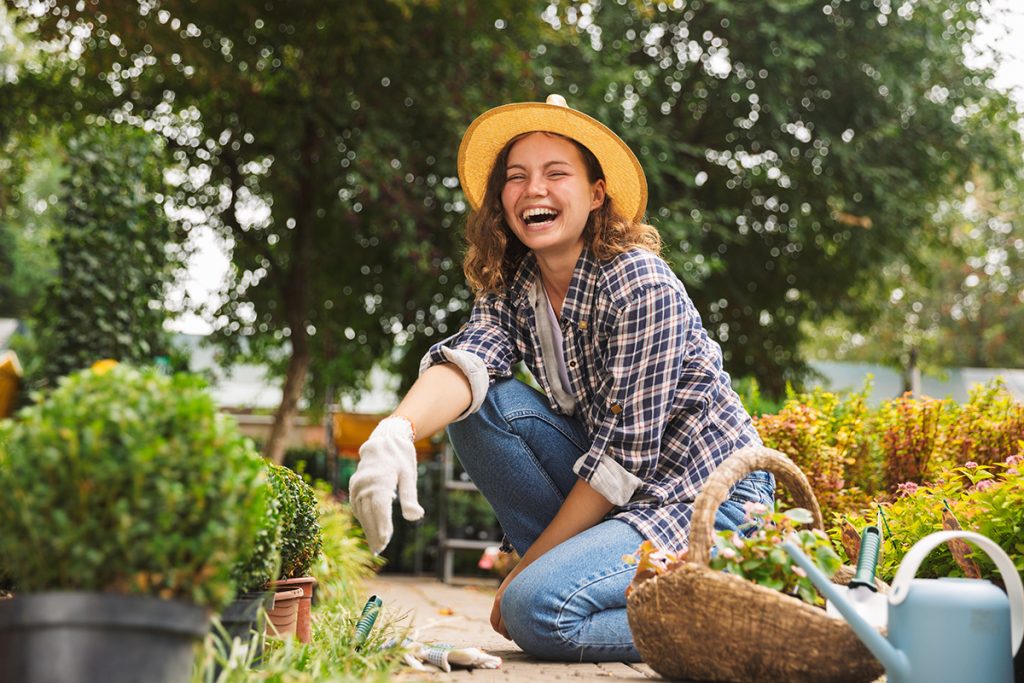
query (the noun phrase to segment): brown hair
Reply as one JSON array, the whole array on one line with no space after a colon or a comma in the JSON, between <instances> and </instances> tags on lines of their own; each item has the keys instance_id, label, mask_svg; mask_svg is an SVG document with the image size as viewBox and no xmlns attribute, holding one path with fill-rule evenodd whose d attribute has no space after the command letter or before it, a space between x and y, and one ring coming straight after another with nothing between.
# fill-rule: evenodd
<instances>
[{"instance_id":1,"label":"brown hair","mask_svg":"<svg viewBox=\"0 0 1024 683\"><path fill-rule=\"evenodd\" d=\"M501 197L506 180L507 163L510 150L514 143L529 133L511 139L499 153L488 177L483 201L479 209L471 213L467 221L466 234L468 245L463 265L466 277L473 290L478 293L499 291L508 285L528 250L510 229L505 220ZM634 248L644 248L658 255L661 250L661 237L655 228L635 220L623 218L616 210L611 196L606 195L604 204L591 212L583 232L583 238L598 259L604 260ZM543 133L570 140L581 153L590 184L605 177L599 162L592 152L576 140L554 133Z\"/></svg>"}]
</instances>

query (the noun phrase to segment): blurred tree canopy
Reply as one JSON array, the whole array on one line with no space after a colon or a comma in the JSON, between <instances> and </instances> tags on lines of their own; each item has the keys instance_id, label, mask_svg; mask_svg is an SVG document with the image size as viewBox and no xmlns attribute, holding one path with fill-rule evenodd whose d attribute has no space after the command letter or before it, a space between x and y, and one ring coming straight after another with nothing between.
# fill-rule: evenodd
<instances>
[{"instance_id":1,"label":"blurred tree canopy","mask_svg":"<svg viewBox=\"0 0 1024 683\"><path fill-rule=\"evenodd\" d=\"M993 187L990 179L982 177L965 184L965 195L939 207L942 221L948 223L948 233L940 244L928 244L887 264L874 281L866 283L857 297L875 304L855 313L842 313L810 329L805 351L811 357L879 362L908 369L912 353L923 370L937 372L949 366L1011 368L1024 366L1024 347L1017 341L1024 337L1024 236L1019 228L1024 211L1020 179L1012 179L1002 187Z\"/></svg>"},{"instance_id":2,"label":"blurred tree canopy","mask_svg":"<svg viewBox=\"0 0 1024 683\"><path fill-rule=\"evenodd\" d=\"M895 6L870 0L771 0L761 3L714 0L557 2L388 0L339 4L242 0L230 3L15 0L27 31L66 58L39 76L4 85L0 97L25 103L33 116L66 122L83 110L163 136L171 152L176 186L166 201L185 230L209 224L231 245L233 266L215 322L218 341L229 354L247 354L276 366L286 378L278 425L294 414L302 394L318 403L329 387L357 387L375 361L392 362L410 382L424 348L454 330L467 313L471 297L460 272L460 233L466 208L456 179L455 156L460 136L473 117L493 105L558 93L620 132L642 158L652 190L648 216L666 238L667 256L686 283L712 334L723 344L730 373L755 376L766 393L777 394L804 369L798 348L811 321L872 310L870 286L888 265L949 233L940 205L958 198L967 179L982 174L997 185L1021 163L1017 118L1008 98L988 87L990 68L969 68L965 56L983 10L981 2L927 0ZM280 458L280 430L267 443L267 453Z\"/></svg>"},{"instance_id":3,"label":"blurred tree canopy","mask_svg":"<svg viewBox=\"0 0 1024 683\"><path fill-rule=\"evenodd\" d=\"M798 351L806 329L800 321L820 321L838 312L868 320L878 314L876 283L887 264L906 261L905 255L941 241L951 231L941 205L962 196L965 181L981 173L1000 187L1021 167L1021 142L1014 126L1021 120L1009 98L987 86L992 71L968 66L965 58L982 14L982 3L925 1L894 6L869 0L838 1L778 0L756 3L725 0L649 3L615 1L564 6L546 16L577 39L543 54L545 80L576 94L574 98L622 133L643 160L651 186L650 217L666 239L670 259L687 284L708 328L724 347L728 371L738 376L754 376L769 395L780 395L787 380L798 380L805 363Z\"/></svg>"},{"instance_id":4,"label":"blurred tree canopy","mask_svg":"<svg viewBox=\"0 0 1024 683\"><path fill-rule=\"evenodd\" d=\"M466 311L469 297L459 270L459 218L465 209L457 186L454 151L469 112L528 95L529 59L526 49L545 28L533 7L514 1L462 4L411 0L341 3L259 1L226 3L158 2L21 3L36 19L35 34L75 55L73 82L80 102L113 120L157 133L168 139L177 168L177 190L170 195L171 210L187 229L204 223L220 231L232 247L233 273L216 319L218 339L229 352L249 354L285 368L284 399L265 451L278 461L283 454L283 431L308 383L312 397L322 396L326 387L352 385L380 358L388 359L395 345L411 341L407 357L418 355L431 339L448 331L449 315Z\"/></svg>"}]
</instances>

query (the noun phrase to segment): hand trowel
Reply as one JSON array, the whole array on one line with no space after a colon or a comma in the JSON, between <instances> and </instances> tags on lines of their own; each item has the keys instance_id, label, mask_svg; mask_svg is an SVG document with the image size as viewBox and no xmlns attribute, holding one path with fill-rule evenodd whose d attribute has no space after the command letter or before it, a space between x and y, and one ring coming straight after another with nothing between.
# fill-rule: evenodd
<instances>
[{"instance_id":1,"label":"hand trowel","mask_svg":"<svg viewBox=\"0 0 1024 683\"><path fill-rule=\"evenodd\" d=\"M875 583L875 573L881 545L881 533L878 525L868 525L862 533L855 574L846 587L846 598L869 623L876 628L883 628L887 626L888 606L885 595L878 592ZM834 618L843 619L837 608L829 600L826 604L826 613Z\"/></svg>"}]
</instances>

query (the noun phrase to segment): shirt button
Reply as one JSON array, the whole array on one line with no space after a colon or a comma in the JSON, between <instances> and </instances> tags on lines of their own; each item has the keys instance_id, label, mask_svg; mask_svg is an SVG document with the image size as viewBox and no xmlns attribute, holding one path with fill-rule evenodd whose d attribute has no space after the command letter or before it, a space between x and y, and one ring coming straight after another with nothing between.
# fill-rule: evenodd
<instances>
[{"instance_id":1,"label":"shirt button","mask_svg":"<svg viewBox=\"0 0 1024 683\"><path fill-rule=\"evenodd\" d=\"M578 325L579 329L581 330L585 330L589 327L586 321L580 321Z\"/></svg>"},{"instance_id":2,"label":"shirt button","mask_svg":"<svg viewBox=\"0 0 1024 683\"><path fill-rule=\"evenodd\" d=\"M577 364L575 360L571 360L569 363L569 365L571 368L575 368Z\"/></svg>"},{"instance_id":3,"label":"shirt button","mask_svg":"<svg viewBox=\"0 0 1024 683\"><path fill-rule=\"evenodd\" d=\"M613 403L610 407L611 412L616 415L620 414L622 411L622 407L621 405L617 403Z\"/></svg>"}]
</instances>

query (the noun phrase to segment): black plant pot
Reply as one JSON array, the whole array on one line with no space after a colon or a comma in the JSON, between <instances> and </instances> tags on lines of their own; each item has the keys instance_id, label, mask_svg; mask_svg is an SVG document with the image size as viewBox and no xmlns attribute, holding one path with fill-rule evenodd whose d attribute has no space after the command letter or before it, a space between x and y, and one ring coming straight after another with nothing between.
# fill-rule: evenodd
<instances>
[{"instance_id":1,"label":"black plant pot","mask_svg":"<svg viewBox=\"0 0 1024 683\"><path fill-rule=\"evenodd\" d=\"M209 630L208 611L189 602L140 596L84 592L48 592L22 595L0 602L0 680L24 683L186 683L191 677L195 655L195 646Z\"/></svg>"},{"instance_id":2,"label":"black plant pot","mask_svg":"<svg viewBox=\"0 0 1024 683\"><path fill-rule=\"evenodd\" d=\"M253 663L258 664L262 657L266 625L266 612L272 609L275 595L274 590L264 592L248 592L240 595L224 609L220 616L220 621L226 632L226 643L224 634L215 629L214 633L221 642L223 652L230 652L232 639L238 638L244 643L250 643L254 638L256 639ZM215 665L215 678L219 674L220 666L218 661Z\"/></svg>"}]
</instances>

